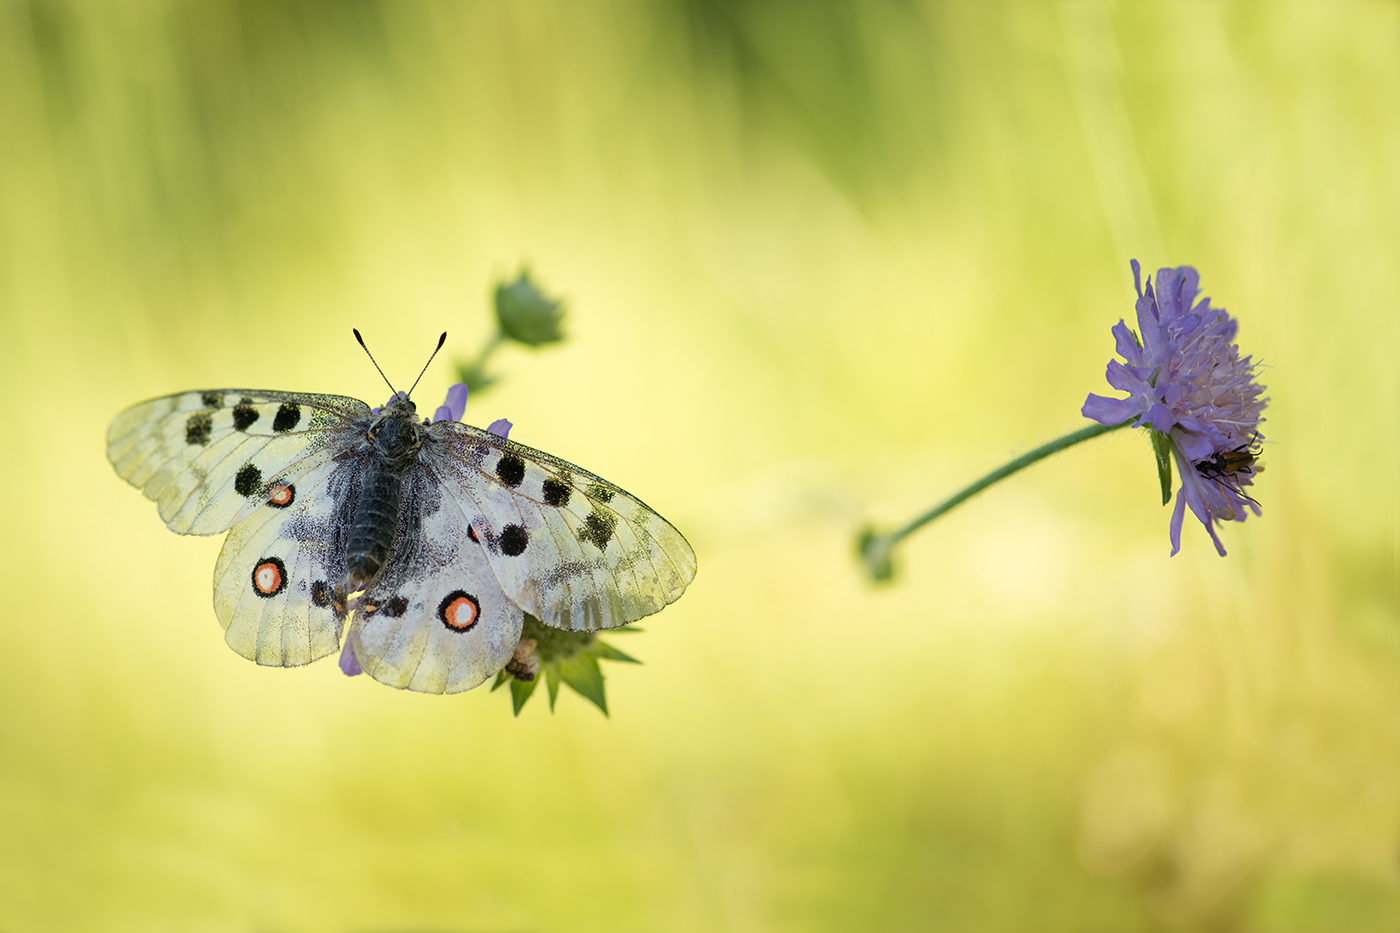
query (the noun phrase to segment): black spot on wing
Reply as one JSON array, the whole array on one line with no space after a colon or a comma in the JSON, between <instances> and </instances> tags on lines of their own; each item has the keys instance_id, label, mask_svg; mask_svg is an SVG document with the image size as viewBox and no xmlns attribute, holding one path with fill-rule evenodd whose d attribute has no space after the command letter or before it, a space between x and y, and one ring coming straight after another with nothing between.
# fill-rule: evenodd
<instances>
[{"instance_id":1,"label":"black spot on wing","mask_svg":"<svg viewBox=\"0 0 1400 933\"><path fill-rule=\"evenodd\" d=\"M587 488L585 493L588 498L593 501L605 504L611 501L615 494L614 490L597 482L593 482Z\"/></svg>"},{"instance_id":2,"label":"black spot on wing","mask_svg":"<svg viewBox=\"0 0 1400 933\"><path fill-rule=\"evenodd\" d=\"M517 455L512 453L506 453L501 456L496 466L496 475L507 487L516 488L523 480L525 472L525 461Z\"/></svg>"},{"instance_id":3,"label":"black spot on wing","mask_svg":"<svg viewBox=\"0 0 1400 933\"><path fill-rule=\"evenodd\" d=\"M594 508L585 520L584 526L580 531L579 536L581 541L592 543L601 550L605 550L612 537L616 523L616 517L610 513Z\"/></svg>"},{"instance_id":4,"label":"black spot on wing","mask_svg":"<svg viewBox=\"0 0 1400 933\"><path fill-rule=\"evenodd\" d=\"M237 493L245 497L250 497L256 493L261 485L262 477L259 468L251 463L243 466L235 476L234 488Z\"/></svg>"},{"instance_id":5,"label":"black spot on wing","mask_svg":"<svg viewBox=\"0 0 1400 933\"><path fill-rule=\"evenodd\" d=\"M563 507L568 504L572 490L569 484L553 477L548 477L543 484L543 493L544 501L547 505L555 507Z\"/></svg>"},{"instance_id":6,"label":"black spot on wing","mask_svg":"<svg viewBox=\"0 0 1400 933\"><path fill-rule=\"evenodd\" d=\"M468 525L467 534L471 541L479 544L479 541L473 525Z\"/></svg>"},{"instance_id":7,"label":"black spot on wing","mask_svg":"<svg viewBox=\"0 0 1400 933\"><path fill-rule=\"evenodd\" d=\"M382 605L379 611L391 618L399 618L406 612L408 605L407 599L401 595L393 597Z\"/></svg>"},{"instance_id":8,"label":"black spot on wing","mask_svg":"<svg viewBox=\"0 0 1400 933\"><path fill-rule=\"evenodd\" d=\"M187 444L205 446L209 444L212 432L212 413L207 411L201 411L193 414L187 419L185 436Z\"/></svg>"},{"instance_id":9,"label":"black spot on wing","mask_svg":"<svg viewBox=\"0 0 1400 933\"><path fill-rule=\"evenodd\" d=\"M245 431L260 418L260 414L254 406L251 399L244 397L233 409L233 422L236 430Z\"/></svg>"},{"instance_id":10,"label":"black spot on wing","mask_svg":"<svg viewBox=\"0 0 1400 933\"><path fill-rule=\"evenodd\" d=\"M317 580L312 583L311 590L311 598L314 605L320 608L325 608L329 606L331 601L331 591L327 582L323 580Z\"/></svg>"},{"instance_id":11,"label":"black spot on wing","mask_svg":"<svg viewBox=\"0 0 1400 933\"><path fill-rule=\"evenodd\" d=\"M218 392L204 392L201 396L202 403L206 408L213 409L219 409L223 407L223 394Z\"/></svg>"},{"instance_id":12,"label":"black spot on wing","mask_svg":"<svg viewBox=\"0 0 1400 933\"><path fill-rule=\"evenodd\" d=\"M299 405L292 403L283 403L279 408L273 423L273 432L284 433L295 428L301 419L301 410Z\"/></svg>"},{"instance_id":13,"label":"black spot on wing","mask_svg":"<svg viewBox=\"0 0 1400 933\"><path fill-rule=\"evenodd\" d=\"M508 556L518 556L526 550L528 543L528 533L523 526L516 524L510 524L503 528L498 540L502 552Z\"/></svg>"}]
</instances>

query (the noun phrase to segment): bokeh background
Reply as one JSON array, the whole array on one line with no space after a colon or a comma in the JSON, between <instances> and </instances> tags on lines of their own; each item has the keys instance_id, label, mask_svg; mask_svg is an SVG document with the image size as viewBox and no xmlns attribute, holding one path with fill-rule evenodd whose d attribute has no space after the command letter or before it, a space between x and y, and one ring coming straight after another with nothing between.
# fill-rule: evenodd
<instances>
[{"instance_id":1,"label":"bokeh background","mask_svg":"<svg viewBox=\"0 0 1400 933\"><path fill-rule=\"evenodd\" d=\"M1393 931L1400 927L1400 605L1397 595L1397 258L1400 254L1400 6L1390 0L946 0L434 3L0 0L0 353L4 608L0 629L0 929L328 931L734 930ZM342 677L333 660L290 671L257 668L224 646L208 591L220 540L176 537L104 461L105 424L126 404L183 389L244 385L349 394L379 403L387 391L349 334L358 325L392 378L409 381L442 329L460 358L489 336L488 293L523 263L570 307L567 344L497 354L502 383L469 403L468 422L512 418L516 436L629 487L683 529L699 554L700 574L682 601L615 642L645 665L607 665L611 719L566 690L553 716L540 695L515 719L505 692L429 698ZM992 490L908 541L894 586L869 586L853 559L853 535L867 520L892 527L1014 454L1080 426L1084 395L1103 391L1111 324L1132 312L1131 256L1148 266L1196 264L1207 293L1240 317L1242 347L1270 367L1262 518L1224 529L1225 560L1197 525L1173 559L1147 440L1123 432L1063 454ZM437 362L418 393L440 397L453 367Z\"/></svg>"}]
</instances>

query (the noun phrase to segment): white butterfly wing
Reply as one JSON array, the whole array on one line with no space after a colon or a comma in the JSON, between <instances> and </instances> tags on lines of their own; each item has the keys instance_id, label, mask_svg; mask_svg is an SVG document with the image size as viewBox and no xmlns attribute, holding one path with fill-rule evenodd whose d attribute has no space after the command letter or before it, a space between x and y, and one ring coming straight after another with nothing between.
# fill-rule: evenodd
<instances>
[{"instance_id":1,"label":"white butterfly wing","mask_svg":"<svg viewBox=\"0 0 1400 933\"><path fill-rule=\"evenodd\" d=\"M408 476L393 555L367 589L347 636L361 668L378 681L399 688L431 693L454 693L471 689L497 673L512 656L523 627L523 610L502 591L488 563L486 548L472 535L471 522L462 504L427 471L414 469Z\"/></svg>"},{"instance_id":2,"label":"white butterfly wing","mask_svg":"<svg viewBox=\"0 0 1400 933\"><path fill-rule=\"evenodd\" d=\"M436 422L428 432L437 443L425 445L422 461L448 494L476 513L466 515L483 545L485 558L504 592L523 609L553 627L580 632L616 628L653 613L679 598L697 571L694 552L679 532L657 513L619 487L556 457L458 422Z\"/></svg>"},{"instance_id":3,"label":"white butterfly wing","mask_svg":"<svg viewBox=\"0 0 1400 933\"><path fill-rule=\"evenodd\" d=\"M300 666L337 651L343 622L332 606L332 589L343 582L346 574L343 543L344 522L338 502L342 501L345 488L354 481L354 465L337 462L330 451L322 451L300 461L295 475L283 474L272 481L268 498L229 532L214 571L214 608L229 645L241 656L268 666Z\"/></svg>"},{"instance_id":4,"label":"white butterfly wing","mask_svg":"<svg viewBox=\"0 0 1400 933\"><path fill-rule=\"evenodd\" d=\"M118 474L158 504L160 516L172 531L183 534L211 534L226 530L259 508L267 481L309 454L346 443L346 424L369 413L366 403L347 397L259 390L228 389L185 392L140 403L120 413L108 428L108 455Z\"/></svg>"}]
</instances>

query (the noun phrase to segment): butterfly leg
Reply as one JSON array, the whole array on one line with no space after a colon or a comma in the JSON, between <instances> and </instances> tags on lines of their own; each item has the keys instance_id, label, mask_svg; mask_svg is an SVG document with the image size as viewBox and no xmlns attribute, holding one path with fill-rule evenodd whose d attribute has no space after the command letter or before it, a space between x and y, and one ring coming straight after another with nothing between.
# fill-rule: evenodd
<instances>
[{"instance_id":1,"label":"butterfly leg","mask_svg":"<svg viewBox=\"0 0 1400 933\"><path fill-rule=\"evenodd\" d=\"M512 658L505 666L504 671L518 681L528 682L533 681L538 675L540 667L540 660L535 651L537 644L536 639L526 638L517 643Z\"/></svg>"}]
</instances>

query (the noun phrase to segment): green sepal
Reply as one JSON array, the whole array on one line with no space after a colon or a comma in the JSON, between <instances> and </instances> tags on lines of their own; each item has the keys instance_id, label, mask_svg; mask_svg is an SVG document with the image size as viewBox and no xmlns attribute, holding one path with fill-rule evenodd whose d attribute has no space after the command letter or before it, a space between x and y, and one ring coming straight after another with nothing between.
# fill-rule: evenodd
<instances>
[{"instance_id":1,"label":"green sepal","mask_svg":"<svg viewBox=\"0 0 1400 933\"><path fill-rule=\"evenodd\" d=\"M497 673L496 678L490 689L490 692L494 692L502 686L509 678L504 669Z\"/></svg>"},{"instance_id":2,"label":"green sepal","mask_svg":"<svg viewBox=\"0 0 1400 933\"><path fill-rule=\"evenodd\" d=\"M636 664L641 664L642 662L606 643L595 639L594 646L596 650L596 654L599 659L603 659Z\"/></svg>"},{"instance_id":3,"label":"green sepal","mask_svg":"<svg viewBox=\"0 0 1400 933\"><path fill-rule=\"evenodd\" d=\"M592 702L607 716L607 710L603 676L596 655L591 652L581 652L573 657L559 662L559 676L564 682L582 696Z\"/></svg>"},{"instance_id":4,"label":"green sepal","mask_svg":"<svg viewBox=\"0 0 1400 933\"><path fill-rule=\"evenodd\" d=\"M1158 431L1149 428L1149 433L1154 451L1162 493L1162 504L1166 505L1171 501L1173 482L1172 462L1169 439Z\"/></svg>"},{"instance_id":5,"label":"green sepal","mask_svg":"<svg viewBox=\"0 0 1400 933\"><path fill-rule=\"evenodd\" d=\"M640 664L639 660L601 640L594 633L565 631L547 626L531 615L526 613L520 639L534 639L541 672L532 681L518 681L506 671L499 672L493 690L510 680L513 705L517 716L542 675L545 681L552 712L555 706L561 682L568 685L608 715L605 692L605 681L598 661L603 660ZM631 625L611 630L614 634L641 631Z\"/></svg>"},{"instance_id":6,"label":"green sepal","mask_svg":"<svg viewBox=\"0 0 1400 933\"><path fill-rule=\"evenodd\" d=\"M552 666L544 670L546 678L550 708L551 713L553 713L558 693L560 681L558 671L556 666Z\"/></svg>"},{"instance_id":7,"label":"green sepal","mask_svg":"<svg viewBox=\"0 0 1400 933\"><path fill-rule=\"evenodd\" d=\"M528 681L511 678L510 688L513 706L514 714L517 717L537 685L539 679L537 675L534 679Z\"/></svg>"}]
</instances>

